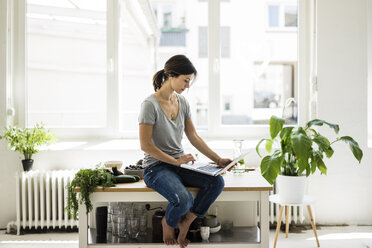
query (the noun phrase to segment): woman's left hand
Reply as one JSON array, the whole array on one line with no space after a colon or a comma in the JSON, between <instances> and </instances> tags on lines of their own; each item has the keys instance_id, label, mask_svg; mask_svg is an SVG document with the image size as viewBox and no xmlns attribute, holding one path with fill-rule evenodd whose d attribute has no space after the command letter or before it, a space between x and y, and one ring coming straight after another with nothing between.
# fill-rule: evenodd
<instances>
[{"instance_id":1,"label":"woman's left hand","mask_svg":"<svg viewBox=\"0 0 372 248\"><path fill-rule=\"evenodd\" d=\"M223 168L224 167L225 167L231 163L232 161L231 159L225 158L221 158L218 160L218 164L217 164L218 166ZM230 171L233 167L232 167L228 170Z\"/></svg>"}]
</instances>

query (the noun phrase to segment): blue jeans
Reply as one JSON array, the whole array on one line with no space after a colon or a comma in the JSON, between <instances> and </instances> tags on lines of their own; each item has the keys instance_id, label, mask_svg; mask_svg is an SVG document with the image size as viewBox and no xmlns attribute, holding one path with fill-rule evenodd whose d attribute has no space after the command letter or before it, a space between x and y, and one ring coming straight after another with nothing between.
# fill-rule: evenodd
<instances>
[{"instance_id":1,"label":"blue jeans","mask_svg":"<svg viewBox=\"0 0 372 248\"><path fill-rule=\"evenodd\" d=\"M144 180L147 186L153 189L159 193L169 201L166 211L165 217L168 225L176 228L180 217L190 211L199 217L205 216L210 206L216 199L222 191L224 187L224 179L220 176L211 176L172 165L162 162L157 162L145 168L144 173ZM195 187L200 189L194 200L191 194L186 187Z\"/></svg>"}]
</instances>

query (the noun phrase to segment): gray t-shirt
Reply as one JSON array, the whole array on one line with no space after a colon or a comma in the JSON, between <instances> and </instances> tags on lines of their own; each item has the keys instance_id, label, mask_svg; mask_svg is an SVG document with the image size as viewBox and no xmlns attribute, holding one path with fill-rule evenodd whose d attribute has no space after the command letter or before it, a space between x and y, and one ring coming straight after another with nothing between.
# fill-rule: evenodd
<instances>
[{"instance_id":1,"label":"gray t-shirt","mask_svg":"<svg viewBox=\"0 0 372 248\"><path fill-rule=\"evenodd\" d=\"M185 154L181 142L185 126L185 120L190 119L191 117L190 108L188 103L184 96L177 94L179 109L178 114L175 120L171 120L165 113L154 94L152 94L142 102L141 108L138 120L140 124L148 124L153 125L152 141L154 145L167 154L175 158L178 158ZM146 153L143 161L143 165L146 166L150 165L158 161L158 160Z\"/></svg>"}]
</instances>

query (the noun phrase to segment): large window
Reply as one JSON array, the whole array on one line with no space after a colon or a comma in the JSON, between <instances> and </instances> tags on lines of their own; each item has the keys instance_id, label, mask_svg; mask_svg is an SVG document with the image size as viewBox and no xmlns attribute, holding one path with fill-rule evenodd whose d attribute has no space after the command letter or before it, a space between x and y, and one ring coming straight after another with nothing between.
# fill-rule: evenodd
<instances>
[{"instance_id":1,"label":"large window","mask_svg":"<svg viewBox=\"0 0 372 248\"><path fill-rule=\"evenodd\" d=\"M26 38L27 56L26 71L28 86L28 105L27 113L28 125L34 125L35 122L42 121L52 128L101 127L106 126L106 10L106 4L104 0L68 1L49 1L27 0Z\"/></svg>"},{"instance_id":2,"label":"large window","mask_svg":"<svg viewBox=\"0 0 372 248\"><path fill-rule=\"evenodd\" d=\"M224 111L226 104L222 103L221 120L222 124L229 125L244 125L267 124L271 115L281 116L285 101L289 98L297 98L295 90L297 75L297 32L280 32L272 33L265 30L267 4L263 1L232 0L234 1L221 4L221 26L231 26L231 43L232 53L229 58L223 58L223 43L221 38L221 99L231 99L229 111ZM281 5L269 5L269 24L280 27L279 14ZM291 7L291 13L296 13L291 20L297 24L297 2L293 0L291 5L283 5L283 7ZM290 22L286 15L285 24ZM297 117L297 112L292 114Z\"/></svg>"},{"instance_id":3,"label":"large window","mask_svg":"<svg viewBox=\"0 0 372 248\"><path fill-rule=\"evenodd\" d=\"M175 54L186 54L198 69L198 75L192 87L184 93L190 104L194 123L201 135L212 137L254 137L260 135L259 129L265 132L271 114L281 115L285 100L290 97L299 102L298 93L299 86L298 70L301 59L298 55L298 41L302 39L298 31L301 27L298 18L299 6L296 0L279 1L243 0L220 1L178 0L171 1L149 0L130 1L122 0L24 0L26 4L26 67L25 74L27 90L26 94L25 125L30 126L37 122L43 122L61 137L102 137L131 138L138 137L138 127L137 118L142 100L153 93L152 76L158 70L162 69L167 59ZM297 122L297 108L293 108L292 121Z\"/></svg>"}]
</instances>

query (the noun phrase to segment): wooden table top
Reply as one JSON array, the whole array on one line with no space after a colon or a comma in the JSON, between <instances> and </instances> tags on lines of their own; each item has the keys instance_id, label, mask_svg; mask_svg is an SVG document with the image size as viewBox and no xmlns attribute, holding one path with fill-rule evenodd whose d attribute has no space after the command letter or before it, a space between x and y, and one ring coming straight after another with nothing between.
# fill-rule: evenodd
<instances>
[{"instance_id":1,"label":"wooden table top","mask_svg":"<svg viewBox=\"0 0 372 248\"><path fill-rule=\"evenodd\" d=\"M269 191L273 189L271 185L261 176L259 172L254 171L252 172L244 173L240 174L236 174L229 172L223 175L225 182L225 186L224 191ZM116 184L116 186L103 189L102 187L98 187L95 192L154 192L154 190L150 188L145 185L144 180L140 180L140 181L132 183L126 183ZM191 191L198 191L200 188L195 188L187 187ZM76 188L76 192L80 192L80 188Z\"/></svg>"}]
</instances>

